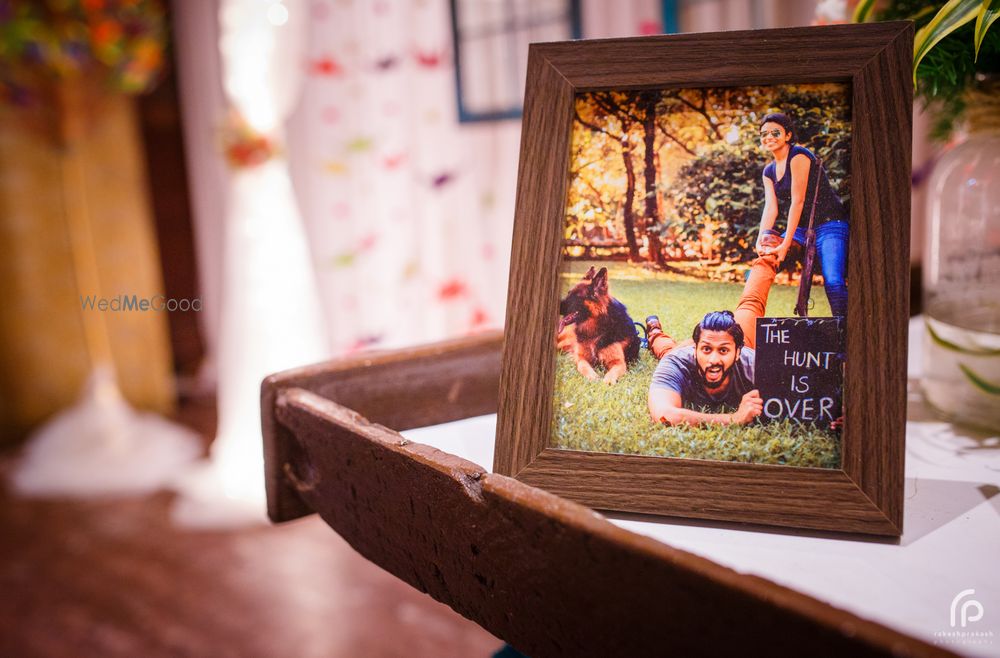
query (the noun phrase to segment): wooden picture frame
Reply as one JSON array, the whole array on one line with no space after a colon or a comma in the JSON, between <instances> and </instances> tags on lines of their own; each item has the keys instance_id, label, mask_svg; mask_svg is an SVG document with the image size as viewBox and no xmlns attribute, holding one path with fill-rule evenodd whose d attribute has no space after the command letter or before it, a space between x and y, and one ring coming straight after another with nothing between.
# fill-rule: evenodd
<instances>
[{"instance_id":1,"label":"wooden picture frame","mask_svg":"<svg viewBox=\"0 0 1000 658\"><path fill-rule=\"evenodd\" d=\"M902 533L905 425L912 92L912 22L882 23L535 44L530 48L499 403L494 470L594 508L756 524L890 536ZM843 402L845 411L840 468L826 469L573 451L549 448L555 363L554 332L559 305L558 279L566 202L570 138L576 93L593 91L849 82L852 102L850 289Z\"/></svg>"}]
</instances>

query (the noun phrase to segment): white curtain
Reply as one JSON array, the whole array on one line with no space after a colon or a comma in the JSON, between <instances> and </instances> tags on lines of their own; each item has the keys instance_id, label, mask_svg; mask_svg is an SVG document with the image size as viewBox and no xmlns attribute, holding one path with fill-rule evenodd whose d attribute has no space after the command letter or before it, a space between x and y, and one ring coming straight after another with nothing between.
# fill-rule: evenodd
<instances>
[{"instance_id":1,"label":"white curtain","mask_svg":"<svg viewBox=\"0 0 1000 658\"><path fill-rule=\"evenodd\" d=\"M300 97L302 74L300 63L307 19L297 3L291 3L291 12L280 3L255 0L221 0L220 13L223 86L228 100L255 132L268 136L280 148L276 156L260 165L234 170L230 183L226 219L222 311L219 346L219 434L212 454L225 458L232 452L243 452L243 437L249 437L259 459L259 414L248 413L246 400L258 399L261 379L276 371L320 360L327 355L320 323L320 301L298 206L292 190L287 161L281 151L285 121Z\"/></svg>"},{"instance_id":2,"label":"white curtain","mask_svg":"<svg viewBox=\"0 0 1000 658\"><path fill-rule=\"evenodd\" d=\"M448 0L356 2L317 0L309 4L309 36L303 99L289 124L293 174L313 247L334 352L426 342L503 325L519 138L519 121L460 126L457 115Z\"/></svg>"},{"instance_id":3,"label":"white curtain","mask_svg":"<svg viewBox=\"0 0 1000 658\"><path fill-rule=\"evenodd\" d=\"M182 520L194 523L222 521L246 515L263 517L264 501L259 399L260 383L269 373L321 360L328 355L327 341L321 328L321 310L310 253L283 151L285 121L297 102L301 90L303 49L307 19L303 3L251 0L222 0L219 6L221 80L230 111L238 114L253 132L267 137L279 148L275 155L261 164L231 169L227 181L223 236L220 322L216 347L218 374L218 434L212 446L211 463L186 481L177 511Z\"/></svg>"},{"instance_id":4,"label":"white curtain","mask_svg":"<svg viewBox=\"0 0 1000 658\"><path fill-rule=\"evenodd\" d=\"M376 0L371 2L316 0L309 4L309 34L302 101L289 123L291 166L316 261L324 309L335 353L370 347L388 347L430 341L503 325L520 135L520 121L458 124L449 4L447 0ZM634 0L618 3L583 0L583 30L586 37L628 36L661 32L661 0Z\"/></svg>"}]
</instances>

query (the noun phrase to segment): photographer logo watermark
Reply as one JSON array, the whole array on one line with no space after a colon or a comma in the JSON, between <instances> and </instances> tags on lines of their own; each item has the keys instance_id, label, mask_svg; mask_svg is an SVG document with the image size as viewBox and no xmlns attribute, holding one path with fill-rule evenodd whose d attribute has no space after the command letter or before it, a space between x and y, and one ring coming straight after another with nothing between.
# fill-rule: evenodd
<instances>
[{"instance_id":1,"label":"photographer logo watermark","mask_svg":"<svg viewBox=\"0 0 1000 658\"><path fill-rule=\"evenodd\" d=\"M934 633L935 644L961 644L992 645L994 641L994 634L992 630L982 628L975 623L982 621L986 611L982 603L974 597L975 589L966 589L958 593L951 601L949 612L949 622L951 630L943 630Z\"/></svg>"},{"instance_id":2,"label":"photographer logo watermark","mask_svg":"<svg viewBox=\"0 0 1000 658\"><path fill-rule=\"evenodd\" d=\"M967 589L959 593L953 600L951 604L950 617L950 622L952 629L959 625L964 628L971 622L975 622L981 620L984 613L984 609L981 603L975 599L969 598L975 594L975 589ZM961 607L958 606L961 601Z\"/></svg>"},{"instance_id":3,"label":"photographer logo watermark","mask_svg":"<svg viewBox=\"0 0 1000 658\"><path fill-rule=\"evenodd\" d=\"M99 297L95 295L80 296L82 310L86 311L117 312L191 312L200 312L202 308L202 301L198 298L191 299L183 298L169 298L162 295L155 295L151 297L140 297L134 294L130 295L120 295L109 298Z\"/></svg>"}]
</instances>

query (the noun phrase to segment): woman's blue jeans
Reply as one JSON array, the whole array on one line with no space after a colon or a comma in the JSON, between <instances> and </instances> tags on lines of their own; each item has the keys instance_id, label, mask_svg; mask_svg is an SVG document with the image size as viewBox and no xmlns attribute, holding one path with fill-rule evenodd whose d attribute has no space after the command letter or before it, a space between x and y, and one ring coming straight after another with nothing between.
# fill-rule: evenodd
<instances>
[{"instance_id":1,"label":"woman's blue jeans","mask_svg":"<svg viewBox=\"0 0 1000 658\"><path fill-rule=\"evenodd\" d=\"M816 249L820 260L825 290L833 315L843 317L847 315L847 285L846 281L848 258L849 226L846 221L836 220L823 223L816 228ZM804 246L806 241L806 228L798 227L793 237L795 241Z\"/></svg>"}]
</instances>

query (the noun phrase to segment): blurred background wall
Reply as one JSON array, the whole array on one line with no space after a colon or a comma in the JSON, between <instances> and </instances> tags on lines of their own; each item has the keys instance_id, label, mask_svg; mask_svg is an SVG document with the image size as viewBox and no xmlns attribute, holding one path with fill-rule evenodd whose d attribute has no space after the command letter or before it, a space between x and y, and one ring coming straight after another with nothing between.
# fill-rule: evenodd
<instances>
[{"instance_id":1,"label":"blurred background wall","mask_svg":"<svg viewBox=\"0 0 1000 658\"><path fill-rule=\"evenodd\" d=\"M252 160L255 137L287 158L318 285L328 354L411 344L502 326L520 134L516 111L487 120L461 121L458 94L518 95L523 88L523 48L529 41L580 36L587 38L804 25L816 21L817 3L786 0L581 0L568 15L563 2L508 3L436 0L261 0L269 20L287 21L290 14L307 17L301 60L287 65L303 78L298 103L278 135L243 135L224 94L218 0L175 0L163 6L171 43L154 91L137 99L117 93L100 100L85 136L87 202L95 233L102 294L133 293L201 299L201 311L153 314L105 313L123 391L137 406L168 412L177 396L212 395L224 296L222 280L227 192L244 147ZM67 195L61 186L59 133L29 109L8 101L0 110L0 296L0 424L5 442L13 442L75 397L87 370L88 358L65 218ZM467 48L464 69L457 72L453 30L491 29L503 23L503 5L533 12L533 27L500 35L489 58ZM915 169L930 157L924 119L917 115L914 151ZM914 262L921 246L922 190L914 194ZM538 18L553 13L578 20L576 30ZM453 22L453 5L468 18Z\"/></svg>"}]
</instances>

